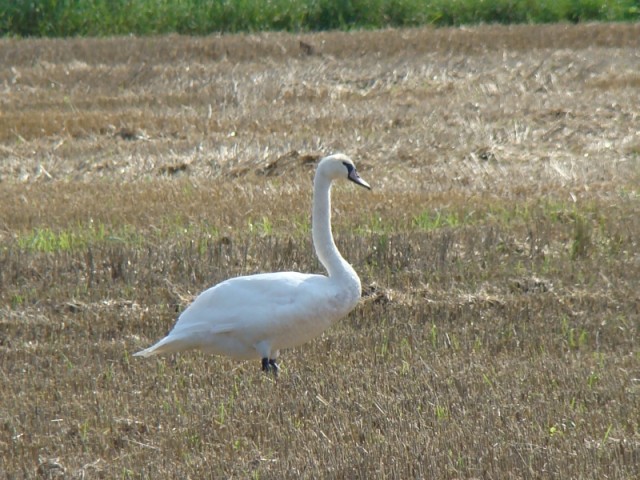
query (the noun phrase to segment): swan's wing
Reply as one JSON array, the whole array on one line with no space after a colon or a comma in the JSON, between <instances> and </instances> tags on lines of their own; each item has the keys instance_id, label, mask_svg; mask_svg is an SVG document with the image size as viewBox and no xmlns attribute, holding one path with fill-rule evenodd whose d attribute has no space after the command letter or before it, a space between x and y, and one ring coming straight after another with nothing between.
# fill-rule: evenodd
<instances>
[{"instance_id":1,"label":"swan's wing","mask_svg":"<svg viewBox=\"0 0 640 480\"><path fill-rule=\"evenodd\" d=\"M237 357L255 356L255 346L261 342L271 344L274 350L297 345L318 335L339 317L340 296L327 277L293 272L281 272L232 278L202 292L181 315L168 337L192 342L205 350Z\"/></svg>"},{"instance_id":2,"label":"swan's wing","mask_svg":"<svg viewBox=\"0 0 640 480\"><path fill-rule=\"evenodd\" d=\"M314 292L321 294L327 289L327 278L320 275L313 275L294 272L279 272L275 273L260 274L233 278L220 283L201 293L193 302L180 316L176 326L183 322L193 321L196 317L205 316L210 324L222 327L225 324L231 325L235 323L238 315L243 314L249 314L260 315L284 305L290 305L300 302L304 303L305 297Z\"/></svg>"}]
</instances>

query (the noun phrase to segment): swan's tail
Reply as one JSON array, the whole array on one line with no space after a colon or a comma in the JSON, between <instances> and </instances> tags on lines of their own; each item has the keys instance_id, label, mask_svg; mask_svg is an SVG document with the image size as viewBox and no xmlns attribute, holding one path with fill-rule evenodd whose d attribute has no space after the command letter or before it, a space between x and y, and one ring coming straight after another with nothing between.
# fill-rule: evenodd
<instances>
[{"instance_id":1,"label":"swan's tail","mask_svg":"<svg viewBox=\"0 0 640 480\"><path fill-rule=\"evenodd\" d=\"M141 351L134 353L133 356L148 357L155 355L174 353L194 348L196 346L193 341L186 340L178 337L173 337L169 335L150 347Z\"/></svg>"}]
</instances>

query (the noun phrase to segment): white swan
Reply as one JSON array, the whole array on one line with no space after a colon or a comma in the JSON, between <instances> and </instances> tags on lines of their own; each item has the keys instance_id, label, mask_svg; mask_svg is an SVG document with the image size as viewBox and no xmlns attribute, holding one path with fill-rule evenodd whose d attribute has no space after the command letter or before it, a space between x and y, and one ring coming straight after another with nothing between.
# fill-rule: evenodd
<instances>
[{"instance_id":1,"label":"white swan","mask_svg":"<svg viewBox=\"0 0 640 480\"><path fill-rule=\"evenodd\" d=\"M328 276L293 272L264 273L228 279L201 293L181 315L170 333L156 344L133 355L147 357L153 355L196 349L237 359L262 358L262 370L276 374L279 366L275 363L280 349L295 347L316 337L338 320L348 314L357 304L361 295L361 283L355 271L343 258L335 245L331 230L330 193L332 180L345 178L368 189L372 188L358 174L352 160L343 154L335 154L320 160L315 174L312 221L312 236L317 256L328 272Z\"/></svg>"}]
</instances>

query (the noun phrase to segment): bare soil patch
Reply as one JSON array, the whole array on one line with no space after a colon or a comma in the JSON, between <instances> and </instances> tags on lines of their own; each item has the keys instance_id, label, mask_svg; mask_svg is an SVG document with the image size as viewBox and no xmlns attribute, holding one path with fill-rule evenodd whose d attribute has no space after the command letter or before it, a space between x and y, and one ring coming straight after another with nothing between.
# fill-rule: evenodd
<instances>
[{"instance_id":1,"label":"bare soil patch","mask_svg":"<svg viewBox=\"0 0 640 480\"><path fill-rule=\"evenodd\" d=\"M640 26L595 24L341 33L49 40L0 40L0 251L0 470L6 478L631 478L640 476L639 236ZM129 356L166 333L178 312L202 289L231 275L274 270L321 271L309 238L310 183L316 159L337 150L349 154L374 190L369 193L338 185L334 197L336 242L363 278L363 301L354 313L316 341L282 356L283 374L277 384L260 373L258 365L191 353L144 362Z\"/></svg>"}]
</instances>

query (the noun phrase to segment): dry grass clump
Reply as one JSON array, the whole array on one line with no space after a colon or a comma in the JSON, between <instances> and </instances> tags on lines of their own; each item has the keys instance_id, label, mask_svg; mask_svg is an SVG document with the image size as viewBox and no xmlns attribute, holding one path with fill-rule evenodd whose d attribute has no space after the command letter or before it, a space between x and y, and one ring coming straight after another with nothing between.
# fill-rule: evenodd
<instances>
[{"instance_id":1,"label":"dry grass clump","mask_svg":"<svg viewBox=\"0 0 640 480\"><path fill-rule=\"evenodd\" d=\"M0 471L8 478L632 478L640 475L638 304L639 171L636 116L637 25L572 26L389 31L292 36L279 34L200 38L4 41L0 121L0 355ZM316 160L335 149L347 151L375 190L366 193L341 184L334 189L334 230L339 247L363 278L363 300L353 314L315 341L282 355L283 372L277 382L259 372L259 365L190 353L143 361L130 356L166 333L178 314L199 291L229 276L272 270L321 271L309 237L310 184ZM310 54L299 45L300 39L314 46Z\"/></svg>"}]
</instances>

